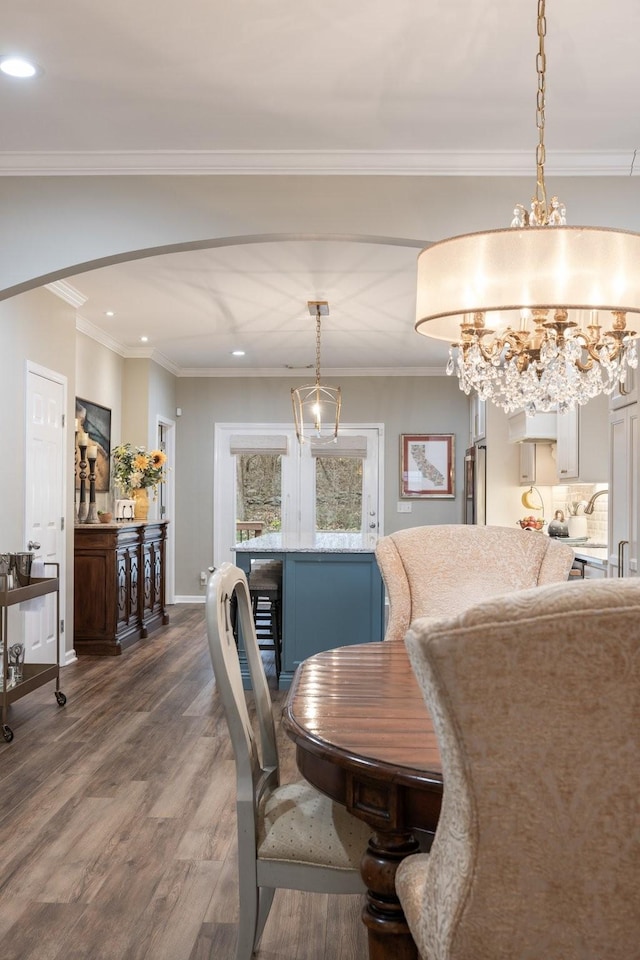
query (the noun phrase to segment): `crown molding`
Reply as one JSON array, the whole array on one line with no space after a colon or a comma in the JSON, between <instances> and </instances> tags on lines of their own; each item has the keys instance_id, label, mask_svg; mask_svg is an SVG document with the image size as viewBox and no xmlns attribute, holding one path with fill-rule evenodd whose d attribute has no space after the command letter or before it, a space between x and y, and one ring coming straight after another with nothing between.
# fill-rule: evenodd
<instances>
[{"instance_id":1,"label":"crown molding","mask_svg":"<svg viewBox=\"0 0 640 960\"><path fill-rule=\"evenodd\" d=\"M241 379L264 378L294 379L300 381L304 380L304 371L292 371L285 368L253 368L249 369L209 368L182 368L176 375L182 378L228 378ZM440 377L446 375L444 365L436 367L351 368L323 368L323 378L388 377Z\"/></svg>"},{"instance_id":2,"label":"crown molding","mask_svg":"<svg viewBox=\"0 0 640 960\"><path fill-rule=\"evenodd\" d=\"M535 174L535 158L530 151L493 152L489 151L351 151L330 150L318 151L292 150L255 151L165 151L0 152L0 176L194 175L376 175L467 176L508 176L531 175ZM627 176L640 174L640 165L634 170L634 152L567 152L555 152L546 164L546 172L555 176Z\"/></svg>"},{"instance_id":3,"label":"crown molding","mask_svg":"<svg viewBox=\"0 0 640 960\"><path fill-rule=\"evenodd\" d=\"M120 342L110 336L104 331L87 320L79 314L76 317L76 330L94 340L120 356L125 357L124 347Z\"/></svg>"},{"instance_id":4,"label":"crown molding","mask_svg":"<svg viewBox=\"0 0 640 960\"><path fill-rule=\"evenodd\" d=\"M76 330L104 346L108 349L125 359L150 359L178 378L181 374L180 368L162 353L154 348L146 347L127 347L80 315L76 315Z\"/></svg>"},{"instance_id":5,"label":"crown molding","mask_svg":"<svg viewBox=\"0 0 640 960\"><path fill-rule=\"evenodd\" d=\"M155 348L129 347L123 349L123 355L125 359L149 359L165 369L172 374L177 377L181 375L180 369L176 364Z\"/></svg>"},{"instance_id":6,"label":"crown molding","mask_svg":"<svg viewBox=\"0 0 640 960\"><path fill-rule=\"evenodd\" d=\"M88 298L77 289L67 282L63 280L58 280L49 284L45 284L45 288L75 308L81 307L86 302Z\"/></svg>"}]
</instances>

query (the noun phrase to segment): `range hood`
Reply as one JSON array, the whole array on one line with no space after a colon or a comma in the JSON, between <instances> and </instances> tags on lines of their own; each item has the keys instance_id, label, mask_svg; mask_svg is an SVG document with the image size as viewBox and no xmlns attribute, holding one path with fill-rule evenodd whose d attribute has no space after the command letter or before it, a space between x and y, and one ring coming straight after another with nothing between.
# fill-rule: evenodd
<instances>
[{"instance_id":1,"label":"range hood","mask_svg":"<svg viewBox=\"0 0 640 960\"><path fill-rule=\"evenodd\" d=\"M538 442L545 443L555 442L557 438L557 412L545 413L538 413L528 417L524 411L519 411L508 416L509 442L514 443L530 442L534 443Z\"/></svg>"}]
</instances>

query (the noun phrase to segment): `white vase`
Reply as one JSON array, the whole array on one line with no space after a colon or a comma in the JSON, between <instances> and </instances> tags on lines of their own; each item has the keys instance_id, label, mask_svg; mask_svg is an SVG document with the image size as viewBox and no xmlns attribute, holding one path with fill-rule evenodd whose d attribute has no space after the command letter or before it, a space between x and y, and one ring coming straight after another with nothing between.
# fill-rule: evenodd
<instances>
[{"instance_id":1,"label":"white vase","mask_svg":"<svg viewBox=\"0 0 640 960\"><path fill-rule=\"evenodd\" d=\"M587 517L583 515L577 515L575 516L569 516L567 521L568 527L569 537L574 538L588 537L587 526Z\"/></svg>"}]
</instances>

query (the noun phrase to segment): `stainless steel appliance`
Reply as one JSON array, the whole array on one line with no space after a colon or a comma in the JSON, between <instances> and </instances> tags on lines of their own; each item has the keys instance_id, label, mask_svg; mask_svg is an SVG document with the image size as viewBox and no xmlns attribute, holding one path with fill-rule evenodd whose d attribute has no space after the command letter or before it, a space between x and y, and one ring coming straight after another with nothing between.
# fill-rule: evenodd
<instances>
[{"instance_id":1,"label":"stainless steel appliance","mask_svg":"<svg viewBox=\"0 0 640 960\"><path fill-rule=\"evenodd\" d=\"M464 524L486 525L486 444L476 444L465 451L464 472Z\"/></svg>"}]
</instances>

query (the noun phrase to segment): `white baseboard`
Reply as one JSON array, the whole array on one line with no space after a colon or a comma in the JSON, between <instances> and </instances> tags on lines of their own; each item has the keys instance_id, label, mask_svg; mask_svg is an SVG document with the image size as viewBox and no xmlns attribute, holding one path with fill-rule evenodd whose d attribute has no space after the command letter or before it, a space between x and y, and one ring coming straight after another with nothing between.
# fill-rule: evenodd
<instances>
[{"instance_id":1,"label":"white baseboard","mask_svg":"<svg viewBox=\"0 0 640 960\"><path fill-rule=\"evenodd\" d=\"M194 596L176 596L174 600L175 604L186 603L198 603L205 604L205 595L196 595Z\"/></svg>"}]
</instances>

